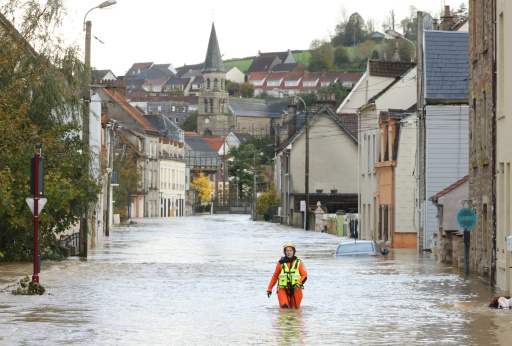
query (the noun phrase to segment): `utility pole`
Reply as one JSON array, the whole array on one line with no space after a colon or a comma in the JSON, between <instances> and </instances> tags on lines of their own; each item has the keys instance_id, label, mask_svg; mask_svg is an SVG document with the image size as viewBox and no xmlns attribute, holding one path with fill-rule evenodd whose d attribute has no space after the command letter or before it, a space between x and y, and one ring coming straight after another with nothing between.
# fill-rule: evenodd
<instances>
[{"instance_id":1,"label":"utility pole","mask_svg":"<svg viewBox=\"0 0 512 346\"><path fill-rule=\"evenodd\" d=\"M85 35L85 73L83 106L84 105L82 128L84 147L84 153L87 163L87 172L89 175L90 153L90 122L89 118L90 114L90 104L91 100L90 83L91 74L90 73L91 64L90 60L91 48L91 29L92 23L88 20L85 24L86 37ZM79 251L80 257L87 257L88 239L87 239L89 227L89 214L91 206L89 202L84 204L84 209L80 225L79 236L80 241L79 244Z\"/></svg>"},{"instance_id":2,"label":"utility pole","mask_svg":"<svg viewBox=\"0 0 512 346\"><path fill-rule=\"evenodd\" d=\"M306 132L305 155L305 197L306 201L305 222L305 230L309 230L308 214L309 212L309 114L307 110L305 104L305 113L306 129L305 127Z\"/></svg>"}]
</instances>

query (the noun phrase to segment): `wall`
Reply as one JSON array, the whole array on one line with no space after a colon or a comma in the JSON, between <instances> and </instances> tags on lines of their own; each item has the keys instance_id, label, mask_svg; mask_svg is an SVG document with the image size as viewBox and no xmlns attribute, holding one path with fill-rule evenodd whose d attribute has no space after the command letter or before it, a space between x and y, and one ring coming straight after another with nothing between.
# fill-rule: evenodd
<instances>
[{"instance_id":1,"label":"wall","mask_svg":"<svg viewBox=\"0 0 512 346\"><path fill-rule=\"evenodd\" d=\"M512 41L510 36L512 32L512 2L503 0L498 0L497 5L497 31L496 35L497 57L497 75L496 130L497 139L496 148L496 171L497 183L496 216L497 220L496 239L496 285L504 294L512 292L512 273L510 269L512 265L512 253L506 249L505 239L512 234L512 206L511 202L512 198L512 172L511 168L512 160L512 137L509 132L512 127L512 116L509 111L512 107L512 99L509 92L512 87L512 70L510 61L512 56Z\"/></svg>"},{"instance_id":2,"label":"wall","mask_svg":"<svg viewBox=\"0 0 512 346\"><path fill-rule=\"evenodd\" d=\"M427 200L468 174L469 150L468 107L464 105L460 106L426 106L426 136L427 140L426 149L425 177L426 181L426 198L424 218L424 234L423 245L426 250L430 248L430 239L433 233L438 233L437 208Z\"/></svg>"}]
</instances>

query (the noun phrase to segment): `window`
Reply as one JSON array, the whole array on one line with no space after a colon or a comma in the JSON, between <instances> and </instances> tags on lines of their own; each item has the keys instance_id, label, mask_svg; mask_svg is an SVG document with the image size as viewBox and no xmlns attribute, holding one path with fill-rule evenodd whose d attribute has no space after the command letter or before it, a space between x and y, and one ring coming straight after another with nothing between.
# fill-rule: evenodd
<instances>
[{"instance_id":1,"label":"window","mask_svg":"<svg viewBox=\"0 0 512 346\"><path fill-rule=\"evenodd\" d=\"M267 84L267 86L278 86L282 83L279 81L268 81Z\"/></svg>"},{"instance_id":2,"label":"window","mask_svg":"<svg viewBox=\"0 0 512 346\"><path fill-rule=\"evenodd\" d=\"M304 82L303 85L305 87L315 87L317 83L316 81L307 81L309 82Z\"/></svg>"},{"instance_id":3,"label":"window","mask_svg":"<svg viewBox=\"0 0 512 346\"><path fill-rule=\"evenodd\" d=\"M210 89L210 79L209 78L206 80L207 84L207 89Z\"/></svg>"},{"instance_id":4,"label":"window","mask_svg":"<svg viewBox=\"0 0 512 346\"><path fill-rule=\"evenodd\" d=\"M285 82L285 86L290 87L294 86L298 86L299 85L299 81L297 80L295 81L287 81Z\"/></svg>"},{"instance_id":5,"label":"window","mask_svg":"<svg viewBox=\"0 0 512 346\"><path fill-rule=\"evenodd\" d=\"M214 80L214 84L213 85L214 89L216 89L218 84L218 80L216 77Z\"/></svg>"},{"instance_id":6,"label":"window","mask_svg":"<svg viewBox=\"0 0 512 346\"><path fill-rule=\"evenodd\" d=\"M175 123L179 123L179 118L175 118Z\"/></svg>"}]
</instances>

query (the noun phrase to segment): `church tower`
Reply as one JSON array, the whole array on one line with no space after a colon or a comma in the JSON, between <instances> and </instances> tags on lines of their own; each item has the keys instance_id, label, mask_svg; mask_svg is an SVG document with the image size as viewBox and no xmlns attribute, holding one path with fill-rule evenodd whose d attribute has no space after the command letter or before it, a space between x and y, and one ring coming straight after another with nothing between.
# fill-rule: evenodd
<instances>
[{"instance_id":1,"label":"church tower","mask_svg":"<svg viewBox=\"0 0 512 346\"><path fill-rule=\"evenodd\" d=\"M197 130L200 135L227 135L232 125L234 125L233 116L228 114L228 93L226 90L226 71L223 64L214 24L212 22L212 27L207 51L203 70L202 68L203 86L198 97L198 109Z\"/></svg>"}]
</instances>

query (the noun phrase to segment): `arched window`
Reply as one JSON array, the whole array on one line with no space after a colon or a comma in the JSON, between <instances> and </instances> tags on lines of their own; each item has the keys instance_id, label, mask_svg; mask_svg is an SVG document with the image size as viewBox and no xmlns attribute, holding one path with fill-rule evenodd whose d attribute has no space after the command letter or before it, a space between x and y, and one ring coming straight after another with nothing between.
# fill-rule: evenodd
<instances>
[{"instance_id":1,"label":"arched window","mask_svg":"<svg viewBox=\"0 0 512 346\"><path fill-rule=\"evenodd\" d=\"M212 99L210 99L210 113L214 113L214 108L213 110L214 106L214 100Z\"/></svg>"},{"instance_id":2,"label":"arched window","mask_svg":"<svg viewBox=\"0 0 512 346\"><path fill-rule=\"evenodd\" d=\"M207 84L207 90L211 89L210 88L210 79L209 78L206 80Z\"/></svg>"},{"instance_id":3,"label":"arched window","mask_svg":"<svg viewBox=\"0 0 512 346\"><path fill-rule=\"evenodd\" d=\"M207 128L203 131L204 136L205 135L211 135L209 136L213 135L213 133L211 129Z\"/></svg>"},{"instance_id":4,"label":"arched window","mask_svg":"<svg viewBox=\"0 0 512 346\"><path fill-rule=\"evenodd\" d=\"M213 86L215 90L217 88L218 80L216 77L214 80L214 86Z\"/></svg>"},{"instance_id":5,"label":"arched window","mask_svg":"<svg viewBox=\"0 0 512 346\"><path fill-rule=\"evenodd\" d=\"M204 112L207 113L208 111L208 101L206 98L204 101Z\"/></svg>"}]
</instances>

